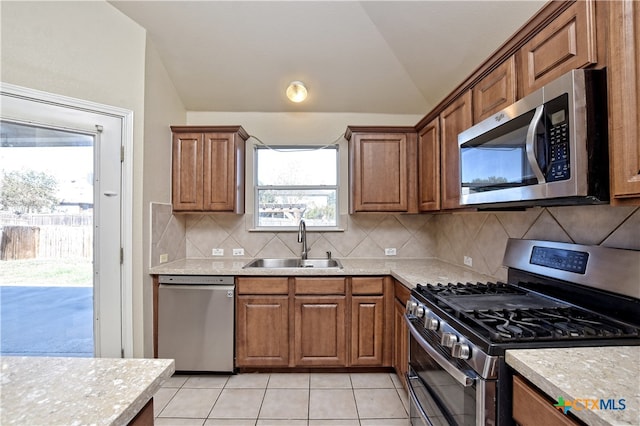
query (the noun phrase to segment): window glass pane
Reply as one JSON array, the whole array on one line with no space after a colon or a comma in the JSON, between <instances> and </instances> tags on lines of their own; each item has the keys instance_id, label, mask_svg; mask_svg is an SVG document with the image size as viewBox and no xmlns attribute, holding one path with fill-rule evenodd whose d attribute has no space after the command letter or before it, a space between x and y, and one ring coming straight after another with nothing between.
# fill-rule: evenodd
<instances>
[{"instance_id":1,"label":"window glass pane","mask_svg":"<svg viewBox=\"0 0 640 426\"><path fill-rule=\"evenodd\" d=\"M297 148L293 149L279 148L275 150L260 147L256 150L257 162L257 182L258 186L278 185L283 186L295 186L299 185L310 186L329 185L333 186L337 185L337 149L333 147L318 149L305 149Z\"/></svg>"},{"instance_id":2,"label":"window glass pane","mask_svg":"<svg viewBox=\"0 0 640 426\"><path fill-rule=\"evenodd\" d=\"M337 208L337 189L308 189L304 190L284 189L258 189L258 226L265 227L293 227L298 226L300 218L304 218L307 226L319 226L326 227L337 226L336 214Z\"/></svg>"}]
</instances>

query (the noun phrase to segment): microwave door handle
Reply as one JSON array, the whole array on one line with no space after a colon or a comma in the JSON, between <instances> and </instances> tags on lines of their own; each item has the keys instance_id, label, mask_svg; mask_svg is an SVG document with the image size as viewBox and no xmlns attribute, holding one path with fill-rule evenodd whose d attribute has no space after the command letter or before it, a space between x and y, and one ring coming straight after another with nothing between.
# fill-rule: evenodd
<instances>
[{"instance_id":1,"label":"microwave door handle","mask_svg":"<svg viewBox=\"0 0 640 426\"><path fill-rule=\"evenodd\" d=\"M539 105L536 109L532 120L527 131L526 142L526 152L528 161L537 179L539 184L545 183L546 181L545 177L537 161L536 143L536 129L542 117L544 110L544 105Z\"/></svg>"},{"instance_id":2,"label":"microwave door handle","mask_svg":"<svg viewBox=\"0 0 640 426\"><path fill-rule=\"evenodd\" d=\"M470 377L450 363L431 346L419 333L411 322L405 316L405 320L407 324L412 337L415 338L421 348L425 350L431 358L435 361L460 384L466 388L474 384L474 378Z\"/></svg>"}]
</instances>

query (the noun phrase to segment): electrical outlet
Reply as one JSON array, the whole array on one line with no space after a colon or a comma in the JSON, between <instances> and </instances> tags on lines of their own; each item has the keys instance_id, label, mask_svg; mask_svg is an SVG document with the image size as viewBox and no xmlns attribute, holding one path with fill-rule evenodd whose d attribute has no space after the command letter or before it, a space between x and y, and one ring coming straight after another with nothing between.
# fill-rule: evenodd
<instances>
[{"instance_id":1,"label":"electrical outlet","mask_svg":"<svg viewBox=\"0 0 640 426\"><path fill-rule=\"evenodd\" d=\"M472 267L472 258L469 256L464 256L464 258L463 260L465 265L471 267Z\"/></svg>"},{"instance_id":2,"label":"electrical outlet","mask_svg":"<svg viewBox=\"0 0 640 426\"><path fill-rule=\"evenodd\" d=\"M168 262L168 254L160 254L159 259L159 263L164 263Z\"/></svg>"},{"instance_id":3,"label":"electrical outlet","mask_svg":"<svg viewBox=\"0 0 640 426\"><path fill-rule=\"evenodd\" d=\"M244 256L244 249L242 248L234 248L232 253L234 257L235 256Z\"/></svg>"},{"instance_id":4,"label":"electrical outlet","mask_svg":"<svg viewBox=\"0 0 640 426\"><path fill-rule=\"evenodd\" d=\"M386 256L395 256L396 254L396 248L385 248L384 251Z\"/></svg>"},{"instance_id":5,"label":"electrical outlet","mask_svg":"<svg viewBox=\"0 0 640 426\"><path fill-rule=\"evenodd\" d=\"M213 249L212 250L212 256L223 256L224 254L224 249L220 248L215 248Z\"/></svg>"}]
</instances>

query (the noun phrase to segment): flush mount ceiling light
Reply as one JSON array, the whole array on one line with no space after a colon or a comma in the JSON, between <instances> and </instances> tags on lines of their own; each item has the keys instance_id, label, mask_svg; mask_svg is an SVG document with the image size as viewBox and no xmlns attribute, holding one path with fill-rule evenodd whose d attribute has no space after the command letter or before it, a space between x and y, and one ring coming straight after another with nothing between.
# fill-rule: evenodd
<instances>
[{"instance_id":1,"label":"flush mount ceiling light","mask_svg":"<svg viewBox=\"0 0 640 426\"><path fill-rule=\"evenodd\" d=\"M289 84L286 90L286 97L293 102L297 103L301 102L305 100L307 96L307 90L304 84L300 81L294 81Z\"/></svg>"}]
</instances>

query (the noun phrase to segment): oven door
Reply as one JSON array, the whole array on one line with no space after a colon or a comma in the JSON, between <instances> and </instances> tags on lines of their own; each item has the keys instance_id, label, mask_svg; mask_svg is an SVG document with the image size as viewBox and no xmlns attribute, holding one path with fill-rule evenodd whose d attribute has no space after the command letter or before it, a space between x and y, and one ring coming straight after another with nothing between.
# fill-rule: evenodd
<instances>
[{"instance_id":1,"label":"oven door","mask_svg":"<svg viewBox=\"0 0 640 426\"><path fill-rule=\"evenodd\" d=\"M469 368L465 368L462 362L451 357L444 351L439 350L439 343L431 342L417 330L408 319L410 333L409 340L409 366L407 380L410 396L410 411L411 425L429 426L434 425L460 425L495 424L495 381L484 380Z\"/></svg>"}]
</instances>

